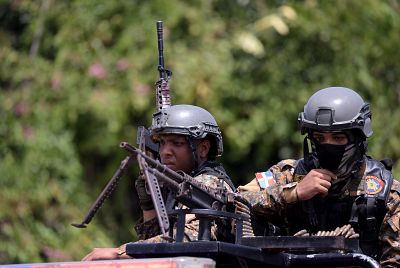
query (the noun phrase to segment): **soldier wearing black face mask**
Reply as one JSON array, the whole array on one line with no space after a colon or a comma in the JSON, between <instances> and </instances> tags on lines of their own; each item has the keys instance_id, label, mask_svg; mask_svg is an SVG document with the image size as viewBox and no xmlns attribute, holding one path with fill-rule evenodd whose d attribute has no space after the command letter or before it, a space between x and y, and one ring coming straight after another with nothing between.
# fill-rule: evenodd
<instances>
[{"instance_id":1,"label":"soldier wearing black face mask","mask_svg":"<svg viewBox=\"0 0 400 268\"><path fill-rule=\"evenodd\" d=\"M284 160L264 172L256 173L256 178L247 185L238 188L242 195L250 201L255 214L267 215L271 221L284 218L284 221L271 223L280 224L285 221L288 234L293 235L304 229L312 235L320 231L332 231L339 227L351 225L355 233L359 234L360 246L363 252L377 259L385 267L400 267L400 183L394 179L389 167L367 155L367 139L372 135L370 106L354 90L341 87L330 87L318 91L310 97L298 119L302 134L306 134L304 141L304 158L299 160Z\"/></svg>"}]
</instances>

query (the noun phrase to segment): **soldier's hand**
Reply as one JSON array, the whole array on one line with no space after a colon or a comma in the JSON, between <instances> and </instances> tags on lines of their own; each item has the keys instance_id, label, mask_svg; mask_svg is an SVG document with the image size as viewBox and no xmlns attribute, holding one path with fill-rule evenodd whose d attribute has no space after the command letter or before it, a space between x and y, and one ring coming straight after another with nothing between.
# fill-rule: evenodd
<instances>
[{"instance_id":1,"label":"soldier's hand","mask_svg":"<svg viewBox=\"0 0 400 268\"><path fill-rule=\"evenodd\" d=\"M139 201L141 209L145 211L151 210L154 209L154 206L150 195L147 193L146 188L146 182L143 175L140 175L135 182L135 187L139 197Z\"/></svg>"},{"instance_id":2,"label":"soldier's hand","mask_svg":"<svg viewBox=\"0 0 400 268\"><path fill-rule=\"evenodd\" d=\"M124 253L125 254L119 254L119 248L94 248L91 252L82 259L82 261L86 261L105 260L124 259L130 258L129 256Z\"/></svg>"},{"instance_id":3,"label":"soldier's hand","mask_svg":"<svg viewBox=\"0 0 400 268\"><path fill-rule=\"evenodd\" d=\"M331 182L337 178L332 172L325 169L313 169L298 183L296 187L297 195L299 200L308 200L316 195L321 194L322 196L326 196L330 187L331 187Z\"/></svg>"}]
</instances>

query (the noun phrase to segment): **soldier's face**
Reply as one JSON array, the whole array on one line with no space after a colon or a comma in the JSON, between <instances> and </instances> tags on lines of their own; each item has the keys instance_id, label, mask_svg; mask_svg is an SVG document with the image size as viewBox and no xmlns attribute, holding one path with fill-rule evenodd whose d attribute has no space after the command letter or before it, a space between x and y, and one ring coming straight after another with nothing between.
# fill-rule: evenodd
<instances>
[{"instance_id":1,"label":"soldier's face","mask_svg":"<svg viewBox=\"0 0 400 268\"><path fill-rule=\"evenodd\" d=\"M182 135L167 134L165 135L160 135L159 139L160 145L160 157L161 163L165 165L175 171L179 170L189 173L193 170L194 166L192 152L188 140Z\"/></svg>"},{"instance_id":2,"label":"soldier's face","mask_svg":"<svg viewBox=\"0 0 400 268\"><path fill-rule=\"evenodd\" d=\"M314 131L312 135L313 140L317 143L322 144L342 145L344 145L348 143L348 139L347 135L343 132L318 132Z\"/></svg>"}]
</instances>

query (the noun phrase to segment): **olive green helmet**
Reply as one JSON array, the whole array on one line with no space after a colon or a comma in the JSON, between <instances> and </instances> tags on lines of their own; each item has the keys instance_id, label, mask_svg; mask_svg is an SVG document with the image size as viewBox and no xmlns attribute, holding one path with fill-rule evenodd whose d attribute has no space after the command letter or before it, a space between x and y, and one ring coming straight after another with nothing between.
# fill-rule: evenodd
<instances>
[{"instance_id":1,"label":"olive green helmet","mask_svg":"<svg viewBox=\"0 0 400 268\"><path fill-rule=\"evenodd\" d=\"M157 140L157 135L164 134L173 134L184 135L192 138L199 139L208 137L212 139L214 148L211 149L211 152L214 157L221 156L223 152L223 142L221 133L216 121L212 115L206 110L200 107L191 105L181 104L183 105L174 105L160 111L153 115L153 121L150 130L150 135L153 140Z\"/></svg>"}]
</instances>

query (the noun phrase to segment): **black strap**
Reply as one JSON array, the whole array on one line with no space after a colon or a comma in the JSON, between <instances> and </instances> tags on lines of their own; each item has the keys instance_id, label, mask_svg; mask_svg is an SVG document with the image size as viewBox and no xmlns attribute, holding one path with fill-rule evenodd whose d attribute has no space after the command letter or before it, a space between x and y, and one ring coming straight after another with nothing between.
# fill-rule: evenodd
<instances>
[{"instance_id":1,"label":"black strap","mask_svg":"<svg viewBox=\"0 0 400 268\"><path fill-rule=\"evenodd\" d=\"M366 238L365 240L367 241L374 240L377 229L376 225L377 221L377 201L375 196L369 196L367 197L366 216L366 227L365 229L366 233L364 237Z\"/></svg>"},{"instance_id":2,"label":"black strap","mask_svg":"<svg viewBox=\"0 0 400 268\"><path fill-rule=\"evenodd\" d=\"M308 215L310 225L312 229L316 229L319 223L318 221L317 214L316 214L313 201L315 199L311 199L303 202L302 201L303 209Z\"/></svg>"},{"instance_id":3,"label":"black strap","mask_svg":"<svg viewBox=\"0 0 400 268\"><path fill-rule=\"evenodd\" d=\"M361 227L360 234L360 246L364 254L368 255L374 258L377 258L378 250L378 228L377 224L378 222L377 218L378 208L377 209L378 204L376 196L367 196L366 199L365 226Z\"/></svg>"},{"instance_id":4,"label":"black strap","mask_svg":"<svg viewBox=\"0 0 400 268\"><path fill-rule=\"evenodd\" d=\"M354 201L352 205L351 213L350 217L349 222L353 228L358 228L359 220L358 215L358 208L357 201L358 201L360 197L357 197Z\"/></svg>"},{"instance_id":5,"label":"black strap","mask_svg":"<svg viewBox=\"0 0 400 268\"><path fill-rule=\"evenodd\" d=\"M168 213L170 213L173 209L174 211L175 204L176 206L176 202L175 198L176 194L169 191L168 191L166 199L165 205L167 212Z\"/></svg>"}]
</instances>

